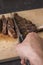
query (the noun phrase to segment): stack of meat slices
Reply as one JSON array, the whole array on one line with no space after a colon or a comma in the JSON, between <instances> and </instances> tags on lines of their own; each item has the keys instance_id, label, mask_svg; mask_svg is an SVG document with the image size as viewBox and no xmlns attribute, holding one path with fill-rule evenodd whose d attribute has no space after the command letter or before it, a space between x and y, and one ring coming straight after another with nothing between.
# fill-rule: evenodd
<instances>
[{"instance_id":1,"label":"stack of meat slices","mask_svg":"<svg viewBox=\"0 0 43 65\"><path fill-rule=\"evenodd\" d=\"M1 32L5 35L9 35L10 37L17 38L16 31L15 33L14 27L14 23L12 19L13 18L7 17L9 18L5 18L5 16L3 14L2 17L0 20L0 32Z\"/></svg>"}]
</instances>

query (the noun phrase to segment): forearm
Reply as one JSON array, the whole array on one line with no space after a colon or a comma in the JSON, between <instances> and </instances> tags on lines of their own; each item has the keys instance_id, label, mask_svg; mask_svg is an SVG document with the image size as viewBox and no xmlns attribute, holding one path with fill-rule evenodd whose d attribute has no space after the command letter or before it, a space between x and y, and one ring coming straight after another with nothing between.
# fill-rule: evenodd
<instances>
[{"instance_id":1,"label":"forearm","mask_svg":"<svg viewBox=\"0 0 43 65\"><path fill-rule=\"evenodd\" d=\"M36 53L32 50L30 52L29 50L28 56L28 60L30 60L30 63L34 65L43 65L43 58L42 58Z\"/></svg>"},{"instance_id":2,"label":"forearm","mask_svg":"<svg viewBox=\"0 0 43 65\"><path fill-rule=\"evenodd\" d=\"M37 57L36 58L38 59L36 59L32 57L29 59L28 57L28 60L30 60L30 64L35 65L43 65L42 59Z\"/></svg>"},{"instance_id":3,"label":"forearm","mask_svg":"<svg viewBox=\"0 0 43 65\"><path fill-rule=\"evenodd\" d=\"M28 60L30 60L30 63L33 65L43 65L43 58L42 58L35 53L31 53L30 58L28 55Z\"/></svg>"}]
</instances>

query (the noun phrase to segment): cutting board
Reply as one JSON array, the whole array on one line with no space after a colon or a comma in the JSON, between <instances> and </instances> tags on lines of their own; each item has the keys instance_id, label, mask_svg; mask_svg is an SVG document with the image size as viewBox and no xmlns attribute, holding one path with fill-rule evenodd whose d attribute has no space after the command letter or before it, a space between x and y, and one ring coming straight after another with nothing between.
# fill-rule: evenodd
<instances>
[{"instance_id":1,"label":"cutting board","mask_svg":"<svg viewBox=\"0 0 43 65\"><path fill-rule=\"evenodd\" d=\"M14 39L10 37L5 35L5 36L2 34L0 34L0 60L6 59L14 57L17 57L18 56L15 50L15 47L18 43L18 39ZM37 28L38 27L43 25L43 8L39 8L41 9L37 9L31 10L21 11L17 12L18 14L24 18L25 18L31 21L35 24L36 24ZM4 14L6 17L10 16L9 17L14 13L13 11L11 15L11 13L5 14ZM39 36L43 38L43 32L37 34L39 35ZM1 17L3 14L1 16L0 14L0 19Z\"/></svg>"}]
</instances>

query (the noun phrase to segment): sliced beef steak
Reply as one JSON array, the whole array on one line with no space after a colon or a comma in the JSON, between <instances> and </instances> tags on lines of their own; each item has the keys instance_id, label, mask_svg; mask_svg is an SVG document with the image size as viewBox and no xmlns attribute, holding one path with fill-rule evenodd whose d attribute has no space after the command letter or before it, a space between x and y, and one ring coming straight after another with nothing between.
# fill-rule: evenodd
<instances>
[{"instance_id":1,"label":"sliced beef steak","mask_svg":"<svg viewBox=\"0 0 43 65\"><path fill-rule=\"evenodd\" d=\"M31 21L24 19L26 18L23 18L16 13L14 14L14 18L18 26L20 31L24 37L24 39L26 35L31 32L37 32L37 28L35 24L34 25Z\"/></svg>"},{"instance_id":2,"label":"sliced beef steak","mask_svg":"<svg viewBox=\"0 0 43 65\"><path fill-rule=\"evenodd\" d=\"M3 34L7 34L7 20L3 14L2 17L2 24L3 22L2 28L2 32Z\"/></svg>"},{"instance_id":3,"label":"sliced beef steak","mask_svg":"<svg viewBox=\"0 0 43 65\"><path fill-rule=\"evenodd\" d=\"M14 38L18 37L17 36L14 29L14 23L12 19L13 18L8 17L8 22L7 27L8 31L8 35Z\"/></svg>"}]
</instances>

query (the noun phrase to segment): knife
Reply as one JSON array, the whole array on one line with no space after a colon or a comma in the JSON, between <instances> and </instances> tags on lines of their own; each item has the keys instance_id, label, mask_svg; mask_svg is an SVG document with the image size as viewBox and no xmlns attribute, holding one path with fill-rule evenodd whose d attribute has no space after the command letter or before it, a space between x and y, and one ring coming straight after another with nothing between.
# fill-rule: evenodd
<instances>
[{"instance_id":1,"label":"knife","mask_svg":"<svg viewBox=\"0 0 43 65\"><path fill-rule=\"evenodd\" d=\"M15 26L15 27L17 34L20 44L24 39L22 34L21 34L17 24L14 18L13 18ZM30 62L26 59L25 61L26 65L30 65Z\"/></svg>"}]
</instances>

